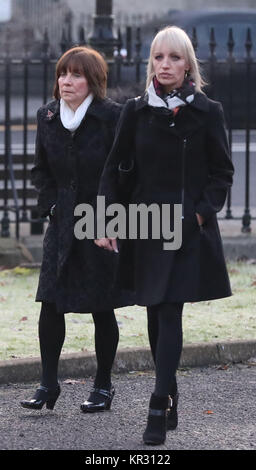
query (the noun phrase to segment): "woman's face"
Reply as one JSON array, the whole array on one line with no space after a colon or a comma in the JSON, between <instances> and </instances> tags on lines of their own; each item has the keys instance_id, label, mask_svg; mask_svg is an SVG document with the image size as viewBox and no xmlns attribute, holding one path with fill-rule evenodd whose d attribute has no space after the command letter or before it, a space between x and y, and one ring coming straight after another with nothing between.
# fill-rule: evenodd
<instances>
[{"instance_id":1,"label":"woman's face","mask_svg":"<svg viewBox=\"0 0 256 470\"><path fill-rule=\"evenodd\" d=\"M181 54L174 50L171 50L169 45L165 44L163 40L162 42L156 45L153 55L153 66L156 77L162 86L163 85L166 92L170 92L172 90L181 86L184 80L185 72L189 70L189 66L185 59Z\"/></svg>"},{"instance_id":2,"label":"woman's face","mask_svg":"<svg viewBox=\"0 0 256 470\"><path fill-rule=\"evenodd\" d=\"M88 95L90 93L88 83L86 77L82 73L77 71L68 70L61 73L58 79L60 97L75 111Z\"/></svg>"}]
</instances>

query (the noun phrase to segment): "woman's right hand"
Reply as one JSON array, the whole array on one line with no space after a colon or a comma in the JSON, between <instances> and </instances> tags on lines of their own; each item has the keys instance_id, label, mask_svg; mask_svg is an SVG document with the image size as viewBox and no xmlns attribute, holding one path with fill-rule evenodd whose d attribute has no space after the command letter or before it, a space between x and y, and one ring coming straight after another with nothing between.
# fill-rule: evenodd
<instances>
[{"instance_id":1,"label":"woman's right hand","mask_svg":"<svg viewBox=\"0 0 256 470\"><path fill-rule=\"evenodd\" d=\"M102 238L100 239L94 240L95 244L99 247L103 248L110 251L114 251L117 253L118 253L117 240L116 238Z\"/></svg>"}]
</instances>

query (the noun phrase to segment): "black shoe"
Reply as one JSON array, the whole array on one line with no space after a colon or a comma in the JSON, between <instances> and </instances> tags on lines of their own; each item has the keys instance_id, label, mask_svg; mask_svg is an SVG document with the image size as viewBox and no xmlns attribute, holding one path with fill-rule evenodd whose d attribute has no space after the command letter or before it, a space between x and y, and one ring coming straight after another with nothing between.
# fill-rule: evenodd
<instances>
[{"instance_id":1,"label":"black shoe","mask_svg":"<svg viewBox=\"0 0 256 470\"><path fill-rule=\"evenodd\" d=\"M90 394L89 399L84 402L80 407L83 412L89 412L91 413L101 411L109 410L115 393L115 389L112 386L110 391L98 388L93 388L92 392Z\"/></svg>"},{"instance_id":2,"label":"black shoe","mask_svg":"<svg viewBox=\"0 0 256 470\"><path fill-rule=\"evenodd\" d=\"M159 445L164 443L166 438L167 422L168 397L157 397L153 395L151 397L146 430L143 435L143 440L145 444L150 445Z\"/></svg>"},{"instance_id":3,"label":"black shoe","mask_svg":"<svg viewBox=\"0 0 256 470\"><path fill-rule=\"evenodd\" d=\"M24 400L20 402L21 406L25 408L39 410L41 410L45 403L46 403L46 408L52 410L53 410L56 402L60 394L61 390L59 385L54 389L50 389L41 385L40 385L31 400Z\"/></svg>"},{"instance_id":4,"label":"black shoe","mask_svg":"<svg viewBox=\"0 0 256 470\"><path fill-rule=\"evenodd\" d=\"M176 395L173 396L169 396L168 410L167 413L167 430L175 430L178 424L178 417L177 408L179 395L177 392Z\"/></svg>"}]
</instances>

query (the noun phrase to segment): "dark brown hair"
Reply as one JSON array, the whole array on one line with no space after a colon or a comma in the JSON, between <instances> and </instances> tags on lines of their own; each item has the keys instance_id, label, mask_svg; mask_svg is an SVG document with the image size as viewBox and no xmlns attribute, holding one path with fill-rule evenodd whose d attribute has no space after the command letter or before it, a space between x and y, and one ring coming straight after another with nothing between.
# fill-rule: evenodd
<instances>
[{"instance_id":1,"label":"dark brown hair","mask_svg":"<svg viewBox=\"0 0 256 470\"><path fill-rule=\"evenodd\" d=\"M81 46L77 46L68 50L61 56L56 65L55 80L53 94L56 99L60 99L58 80L61 73L68 71L78 72L83 74L87 79L90 91L94 94L94 97L102 99L106 96L107 80L107 75L108 69L107 64L101 54L89 47Z\"/></svg>"}]
</instances>

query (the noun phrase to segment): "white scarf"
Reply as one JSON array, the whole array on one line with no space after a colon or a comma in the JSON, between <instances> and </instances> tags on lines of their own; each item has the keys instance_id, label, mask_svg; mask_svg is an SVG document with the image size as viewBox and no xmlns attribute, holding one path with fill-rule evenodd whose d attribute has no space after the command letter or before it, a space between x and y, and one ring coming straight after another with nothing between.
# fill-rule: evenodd
<instances>
[{"instance_id":1,"label":"white scarf","mask_svg":"<svg viewBox=\"0 0 256 470\"><path fill-rule=\"evenodd\" d=\"M60 101L60 116L63 126L71 132L74 132L79 126L87 111L87 110L91 103L94 97L92 93L85 98L85 99L76 110L75 112L71 109L67 103L61 98Z\"/></svg>"},{"instance_id":2,"label":"white scarf","mask_svg":"<svg viewBox=\"0 0 256 470\"><path fill-rule=\"evenodd\" d=\"M180 106L184 106L188 103L192 102L194 98L194 95L187 96L186 101L181 100L178 96L170 97L165 97L166 101L156 94L155 88L152 80L147 90L148 96L148 104L153 107L164 107L169 109L173 109Z\"/></svg>"}]
</instances>

